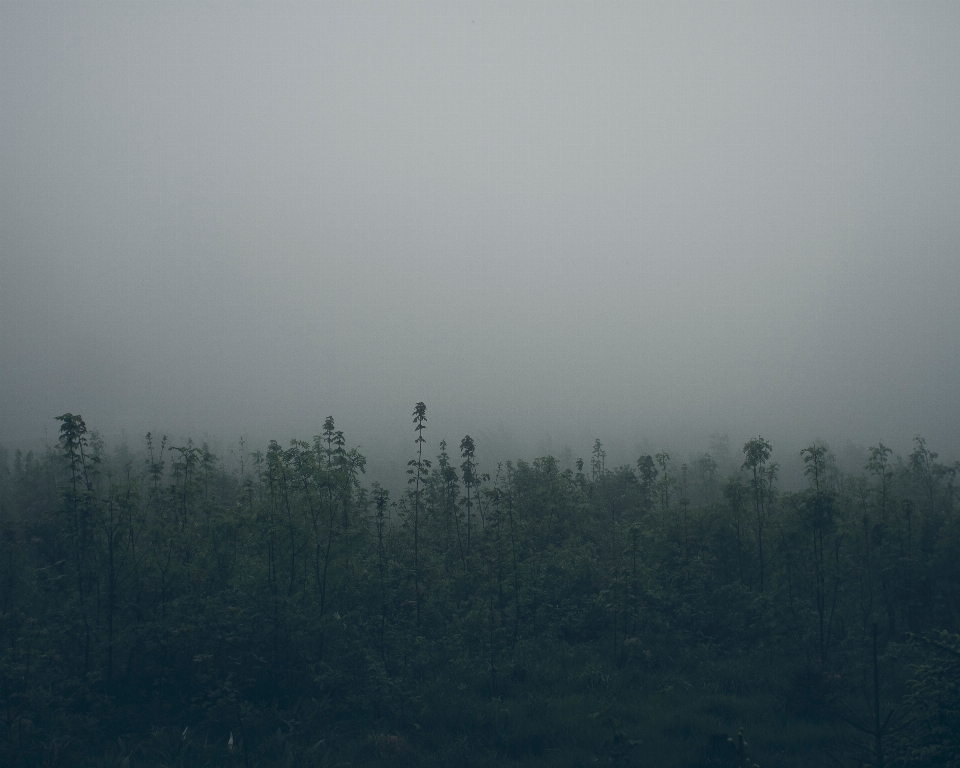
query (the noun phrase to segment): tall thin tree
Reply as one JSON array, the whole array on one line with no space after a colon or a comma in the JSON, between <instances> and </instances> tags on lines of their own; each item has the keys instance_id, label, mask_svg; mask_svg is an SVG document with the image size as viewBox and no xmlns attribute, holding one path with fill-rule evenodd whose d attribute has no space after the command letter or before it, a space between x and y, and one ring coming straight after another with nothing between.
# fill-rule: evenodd
<instances>
[{"instance_id":1,"label":"tall thin tree","mask_svg":"<svg viewBox=\"0 0 960 768\"><path fill-rule=\"evenodd\" d=\"M422 456L423 445L425 441L423 434L426 422L426 407L424 402L418 402L413 413L416 434L417 458L408 462L410 469L406 471L412 476L407 482L414 485L414 511L413 522L414 544L414 568L416 619L416 626L420 628L421 616L420 567L419 549L420 527L420 487L423 477L429 470L430 464L429 460L424 460Z\"/></svg>"},{"instance_id":2,"label":"tall thin tree","mask_svg":"<svg viewBox=\"0 0 960 768\"><path fill-rule=\"evenodd\" d=\"M477 479L475 474L476 464L474 459L475 455L475 444L470 436L466 435L462 440L460 445L461 451L461 456L464 460L461 466L462 479L466 490L465 506L466 510L466 555L469 559L471 545L472 507L471 491L476 484Z\"/></svg>"},{"instance_id":3,"label":"tall thin tree","mask_svg":"<svg viewBox=\"0 0 960 768\"><path fill-rule=\"evenodd\" d=\"M766 464L771 454L771 444L759 436L744 444L743 451L745 458L741 468L752 471L752 486L756 518L755 531L757 539L759 566L759 589L762 594L765 588L765 566L764 559L763 538L766 516L766 480L765 476Z\"/></svg>"}]
</instances>

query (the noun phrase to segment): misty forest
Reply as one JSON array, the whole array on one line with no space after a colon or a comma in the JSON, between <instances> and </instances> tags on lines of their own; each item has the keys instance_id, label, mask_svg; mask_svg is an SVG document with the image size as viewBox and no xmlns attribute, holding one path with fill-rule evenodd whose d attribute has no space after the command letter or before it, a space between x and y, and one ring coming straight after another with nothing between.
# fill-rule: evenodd
<instances>
[{"instance_id":1,"label":"misty forest","mask_svg":"<svg viewBox=\"0 0 960 768\"><path fill-rule=\"evenodd\" d=\"M0 768L512 768L960 768L960 1L840 2L833 0L322 0L127 3L116 0L0 0Z\"/></svg>"},{"instance_id":2,"label":"misty forest","mask_svg":"<svg viewBox=\"0 0 960 768\"><path fill-rule=\"evenodd\" d=\"M149 433L139 446L109 446L76 414L59 415L59 442L41 453L3 452L0 467L0 712L3 718L2 763L9 766L88 765L650 765L663 766L956 765L960 755L960 516L957 503L957 463L947 464L918 436L908 457L877 443L859 472L842 473L829 447L819 442L801 449L807 487L783 491L771 442L757 436L735 450L725 438L683 463L663 451L612 467L600 440L569 468L550 455L490 466L470 435L451 443L433 438L423 402L412 411L406 487L391 490L365 478L365 459L330 417L317 435L255 450L241 442L226 458L188 440L183 446Z\"/></svg>"}]
</instances>

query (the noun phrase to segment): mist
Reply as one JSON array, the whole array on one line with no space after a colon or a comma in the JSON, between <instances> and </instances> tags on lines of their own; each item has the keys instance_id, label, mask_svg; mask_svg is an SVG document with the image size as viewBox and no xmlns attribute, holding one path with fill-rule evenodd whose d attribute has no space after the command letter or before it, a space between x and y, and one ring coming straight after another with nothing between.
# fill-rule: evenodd
<instances>
[{"instance_id":1,"label":"mist","mask_svg":"<svg viewBox=\"0 0 960 768\"><path fill-rule=\"evenodd\" d=\"M585 457L599 436L617 461L634 461L639 446L707 448L711 434L728 433L733 449L760 433L791 455L815 438L860 447L882 440L903 453L916 433L947 457L960 454L960 257L960 9L955 4L709 3L142 5L5 2L0 20L0 443L19 446L55 433L54 415L73 411L107 436L138 440L149 429L233 443L314 436L328 414L383 472L413 444L411 413L418 400L427 403L429 450L469 432L492 458L572 450Z\"/></svg>"}]
</instances>

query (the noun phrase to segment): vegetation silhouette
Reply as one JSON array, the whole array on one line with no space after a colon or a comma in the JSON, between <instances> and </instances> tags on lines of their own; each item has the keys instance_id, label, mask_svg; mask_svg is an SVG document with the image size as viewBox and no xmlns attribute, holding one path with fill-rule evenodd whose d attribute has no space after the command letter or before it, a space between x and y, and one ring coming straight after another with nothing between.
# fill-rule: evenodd
<instances>
[{"instance_id":1,"label":"vegetation silhouette","mask_svg":"<svg viewBox=\"0 0 960 768\"><path fill-rule=\"evenodd\" d=\"M395 499L379 482L364 484L365 460L328 416L319 435L250 453L242 440L232 468L204 444L173 445L148 433L142 452L108 448L78 414L61 414L58 445L41 454L0 451L0 762L12 766L87 765L503 765L797 766L814 764L951 765L959 759L957 677L960 658L960 527L956 481L960 464L944 464L920 436L905 459L879 441L860 473L843 474L828 446L817 442L802 449L807 488L782 492L771 442L757 436L743 445L741 466L723 478L715 452L678 462L665 451L639 456L633 466L610 467L598 438L588 461L564 470L553 456L506 462L484 475L482 447L465 435L456 468L442 440L430 461L423 401L413 411L415 457L408 461L409 484Z\"/></svg>"}]
</instances>

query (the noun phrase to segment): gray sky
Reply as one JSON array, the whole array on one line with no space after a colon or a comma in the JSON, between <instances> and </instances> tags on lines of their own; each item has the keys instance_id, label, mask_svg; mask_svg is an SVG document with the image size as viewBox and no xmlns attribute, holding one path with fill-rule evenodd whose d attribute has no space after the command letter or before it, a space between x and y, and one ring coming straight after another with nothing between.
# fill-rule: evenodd
<instances>
[{"instance_id":1,"label":"gray sky","mask_svg":"<svg viewBox=\"0 0 960 768\"><path fill-rule=\"evenodd\" d=\"M10 446L56 431L52 416L71 410L108 435L162 430L223 438L310 437L332 413L354 443L406 444L414 402L426 400L433 441L472 432L524 451L570 443L583 454L596 435L629 453L643 440L703 445L714 431L729 431L734 446L761 432L793 451L815 437L871 445L881 438L903 451L917 431L946 456L960 453L960 15L959 3L334 3L13 3L0 1L0 440Z\"/></svg>"}]
</instances>

